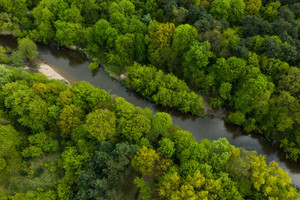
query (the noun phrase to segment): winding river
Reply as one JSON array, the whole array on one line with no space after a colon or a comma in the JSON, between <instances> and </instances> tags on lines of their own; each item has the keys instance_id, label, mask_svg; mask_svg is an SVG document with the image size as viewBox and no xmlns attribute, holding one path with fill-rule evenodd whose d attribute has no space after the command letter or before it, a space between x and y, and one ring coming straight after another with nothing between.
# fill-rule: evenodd
<instances>
[{"instance_id":1,"label":"winding river","mask_svg":"<svg viewBox=\"0 0 300 200\"><path fill-rule=\"evenodd\" d=\"M127 90L117 81L112 79L100 68L98 72L91 72L88 68L89 62L80 55L74 53L74 51L65 49L55 50L43 45L38 45L39 57L46 62L57 72L67 79L70 83L77 81L86 81L95 86L105 90L113 94L124 98L128 101L135 105L143 108L147 107L151 108L154 112L162 111L167 112L173 117L173 123L178 125L183 129L191 132L196 139L198 141L204 138L215 140L222 137L226 137L230 144L250 150L254 150L261 154L265 155L268 162L275 160L282 168L288 172L290 177L292 177L292 183L300 187L300 162L296 163L285 159L284 153L279 149L277 145L273 145L262 137L257 135L246 134L238 128L231 125L225 124L223 120L197 117L187 114L183 114L173 110L163 108L152 103ZM0 36L0 45L12 48L16 48L16 41L10 36Z\"/></svg>"}]
</instances>

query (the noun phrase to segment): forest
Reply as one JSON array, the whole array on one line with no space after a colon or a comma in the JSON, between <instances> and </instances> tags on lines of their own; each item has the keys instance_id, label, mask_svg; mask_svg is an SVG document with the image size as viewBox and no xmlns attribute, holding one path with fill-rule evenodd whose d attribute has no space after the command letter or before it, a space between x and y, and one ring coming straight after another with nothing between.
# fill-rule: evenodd
<instances>
[{"instance_id":1,"label":"forest","mask_svg":"<svg viewBox=\"0 0 300 200\"><path fill-rule=\"evenodd\" d=\"M43 75L31 73L20 69L26 64L31 64L38 55L36 43L45 44L55 48L74 47L91 60L90 69L95 70L101 65L116 74L126 74L127 78L122 81L123 85L152 102L198 116L205 116L202 96L208 96L211 108L225 108L227 112L226 122L242 127L245 132L261 135L270 140L276 140L285 152L287 158L296 161L300 159L300 3L296 0L62 0L0 0L0 34L13 34L18 41L18 49L11 49L0 46L0 136L0 200L59 199L145 199L239 199L298 200L300 195L291 184L291 178L274 161L267 164L264 157L254 152L232 146L224 137L214 141L204 139L198 143L189 132L172 123L172 118L166 113L154 113L149 109L136 107L120 97L116 97L85 82L77 82L71 85L48 79Z\"/></svg>"},{"instance_id":2,"label":"forest","mask_svg":"<svg viewBox=\"0 0 300 200\"><path fill-rule=\"evenodd\" d=\"M262 134L265 138L278 141L281 147L286 153L287 158L296 161L300 160L300 106L299 102L300 88L300 3L296 0L132 0L1 0L0 5L0 31L12 33L14 37L50 45L56 48L74 45L86 53L92 61L90 68L95 69L105 62L110 70L118 74L127 72L128 78L122 84L155 103L204 117L201 95L209 96L209 105L214 108L225 108L227 112L226 122L240 126L248 133ZM7 49L0 48L1 62L22 66L23 56L33 59L16 50L12 55L13 59L7 59ZM152 84L142 83L146 81Z\"/></svg>"},{"instance_id":3,"label":"forest","mask_svg":"<svg viewBox=\"0 0 300 200\"><path fill-rule=\"evenodd\" d=\"M77 200L94 199L141 199L145 200L154 199L190 200L195 199L221 199L240 200L244 199L293 200L300 200L300 195L291 184L291 179L286 172L281 169L275 161L266 164L265 157L254 152L232 146L224 137L212 142L205 138L198 143L190 132L183 130L173 123L169 114L162 112L154 113L148 108L136 107L120 97L112 96L104 90L94 87L86 82L76 82L71 85L55 80L49 80L42 74L29 72L19 68L0 65L0 144L0 200L62 200L73 199Z\"/></svg>"}]
</instances>

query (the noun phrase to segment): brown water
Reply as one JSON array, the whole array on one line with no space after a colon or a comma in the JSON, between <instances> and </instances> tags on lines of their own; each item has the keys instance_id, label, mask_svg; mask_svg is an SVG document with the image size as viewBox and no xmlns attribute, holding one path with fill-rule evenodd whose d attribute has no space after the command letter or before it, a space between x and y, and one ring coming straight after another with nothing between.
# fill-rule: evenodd
<instances>
[{"instance_id":1,"label":"brown water","mask_svg":"<svg viewBox=\"0 0 300 200\"><path fill-rule=\"evenodd\" d=\"M197 141L206 138L213 140L223 137L227 138L230 144L250 150L254 150L260 154L265 155L268 162L274 160L285 170L288 172L290 177L292 177L292 182L300 187L300 163L293 162L286 159L284 154L276 145L272 145L270 141L266 141L263 137L256 135L246 134L238 128L231 125L225 124L223 120L197 117L187 114L183 114L176 111L158 106L142 98L125 88L118 82L112 79L104 72L102 68L97 72L91 72L88 68L89 62L85 60L80 54L74 54L74 51L68 50L67 49L55 50L43 45L39 45L39 57L49 64L59 73L64 77L71 82L80 81L85 81L95 86L105 90L112 94L122 97L133 104L142 108L149 107L155 112L162 111L167 112L173 117L173 123L178 125L183 129L191 132ZM0 36L0 45L16 48L16 43L11 36Z\"/></svg>"}]
</instances>

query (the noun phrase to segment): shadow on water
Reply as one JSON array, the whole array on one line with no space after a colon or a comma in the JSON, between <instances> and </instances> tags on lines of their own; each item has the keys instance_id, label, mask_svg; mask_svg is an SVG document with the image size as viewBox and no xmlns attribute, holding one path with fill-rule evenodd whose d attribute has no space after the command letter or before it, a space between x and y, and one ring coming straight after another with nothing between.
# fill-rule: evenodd
<instances>
[{"instance_id":1,"label":"shadow on water","mask_svg":"<svg viewBox=\"0 0 300 200\"><path fill-rule=\"evenodd\" d=\"M105 90L112 94L125 98L128 101L136 106L139 106L143 108L148 107L153 110L154 113L159 112L167 112L173 117L173 123L178 125L183 129L191 132L197 141L206 138L213 140L223 137L227 138L230 143L238 147L242 147L248 150L254 150L259 154L265 155L268 162L275 160L283 169L287 171L292 178L293 183L300 186L300 162L296 163L286 159L284 153L279 148L277 144L273 144L260 135L256 134L248 134L244 132L238 127L232 125L226 124L223 120L197 117L189 114L183 114L175 110L156 105L146 100L124 87L117 81L112 79L106 74L102 68L95 72L88 69L89 62L84 59L81 54L72 51L64 48L59 50L50 48L43 45L38 45L39 51L39 57L49 64L56 71L71 82L80 81L86 81L95 86ZM10 36L1 36L0 41L0 45L16 48L16 41Z\"/></svg>"}]
</instances>

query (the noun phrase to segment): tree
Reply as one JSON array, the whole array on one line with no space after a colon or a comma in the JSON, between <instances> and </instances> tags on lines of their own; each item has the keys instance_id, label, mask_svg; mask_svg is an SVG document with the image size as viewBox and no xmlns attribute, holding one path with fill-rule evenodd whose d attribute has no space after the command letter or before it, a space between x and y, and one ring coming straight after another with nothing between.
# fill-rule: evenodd
<instances>
[{"instance_id":1,"label":"tree","mask_svg":"<svg viewBox=\"0 0 300 200\"><path fill-rule=\"evenodd\" d=\"M22 84L22 82L13 82L7 84L3 87L3 91L5 95L4 104L6 108L10 109L9 113L13 120L29 128L34 132L44 131L49 121L48 114L48 108L47 103L34 93L34 91L25 84Z\"/></svg>"},{"instance_id":2,"label":"tree","mask_svg":"<svg viewBox=\"0 0 300 200\"><path fill-rule=\"evenodd\" d=\"M31 61L35 59L37 57L38 53L36 44L34 42L27 38L23 38L18 41L18 51L21 55L25 57L29 60Z\"/></svg>"},{"instance_id":3,"label":"tree","mask_svg":"<svg viewBox=\"0 0 300 200\"><path fill-rule=\"evenodd\" d=\"M210 164L215 172L220 172L225 170L227 163L231 157L232 153L230 150L230 145L226 138L220 138L219 140L215 141L213 141L209 148L210 154L209 152Z\"/></svg>"},{"instance_id":4,"label":"tree","mask_svg":"<svg viewBox=\"0 0 300 200\"><path fill-rule=\"evenodd\" d=\"M10 82L10 76L12 75L12 71L9 69L8 69L6 65L4 65L0 64L0 88L1 88L5 85Z\"/></svg>"},{"instance_id":5,"label":"tree","mask_svg":"<svg viewBox=\"0 0 300 200\"><path fill-rule=\"evenodd\" d=\"M135 47L134 51L135 57L135 58L138 62L142 62L145 61L146 57L146 46L144 38L144 35L142 33L139 33L135 34L135 43L134 41Z\"/></svg>"},{"instance_id":6,"label":"tree","mask_svg":"<svg viewBox=\"0 0 300 200\"><path fill-rule=\"evenodd\" d=\"M245 11L246 5L243 0L230 0L230 8L228 20L229 22L234 23L238 22L242 19L243 19L245 15Z\"/></svg>"},{"instance_id":7,"label":"tree","mask_svg":"<svg viewBox=\"0 0 300 200\"><path fill-rule=\"evenodd\" d=\"M221 18L228 19L229 19L230 3L230 1L228 0L216 0L211 3L211 4L209 12L217 19L223 19Z\"/></svg>"},{"instance_id":8,"label":"tree","mask_svg":"<svg viewBox=\"0 0 300 200\"><path fill-rule=\"evenodd\" d=\"M268 165L266 164L264 156L259 155L261 156L257 157L253 157L253 161L251 163L251 181L253 184L255 189L262 192L264 195L269 197L270 198L287 199L293 196L294 194L294 188L292 188L290 184L291 180L291 179L288 175L288 173L284 171L280 168L279 169L278 164L273 161Z\"/></svg>"},{"instance_id":9,"label":"tree","mask_svg":"<svg viewBox=\"0 0 300 200\"><path fill-rule=\"evenodd\" d=\"M122 118L129 119L135 115L136 110L134 105L128 102L123 98L121 97L117 97L115 100L115 113L117 118Z\"/></svg>"},{"instance_id":10,"label":"tree","mask_svg":"<svg viewBox=\"0 0 300 200\"><path fill-rule=\"evenodd\" d=\"M55 15L52 11L52 1L50 0L43 0L39 2L39 3L32 11L32 16L33 14L35 20L35 24L38 26L36 30L34 30L29 33L30 37L38 41L42 42L46 44L52 40L54 39L55 33L53 22L55 19ZM37 35L35 35L35 31L37 31Z\"/></svg>"},{"instance_id":11,"label":"tree","mask_svg":"<svg viewBox=\"0 0 300 200\"><path fill-rule=\"evenodd\" d=\"M65 105L63 109L61 110L57 124L61 130L63 134L69 134L78 126L82 124L82 122L84 115L84 111L80 108L76 107L76 106L72 104L70 105Z\"/></svg>"},{"instance_id":12,"label":"tree","mask_svg":"<svg viewBox=\"0 0 300 200\"><path fill-rule=\"evenodd\" d=\"M192 41L193 42L197 37L197 31L193 26L186 24L178 26L175 30L174 37L172 44L172 48L179 54L181 54L185 52Z\"/></svg>"},{"instance_id":13,"label":"tree","mask_svg":"<svg viewBox=\"0 0 300 200\"><path fill-rule=\"evenodd\" d=\"M117 131L124 139L124 140L128 141L132 143L138 143L142 137L144 137L149 134L151 127L150 120L145 116L139 114L129 119L121 117L122 118L118 119L117 126Z\"/></svg>"},{"instance_id":14,"label":"tree","mask_svg":"<svg viewBox=\"0 0 300 200\"><path fill-rule=\"evenodd\" d=\"M98 198L111 199L120 199L125 198L121 188L125 182L126 185L129 177L130 177L131 173L130 161L136 151L136 145L130 145L127 143L119 143L113 146L111 143L102 141L95 152L95 156L89 162L85 170L81 172L77 182L79 189L74 199L76 200L85 199L94 199Z\"/></svg>"},{"instance_id":15,"label":"tree","mask_svg":"<svg viewBox=\"0 0 300 200\"><path fill-rule=\"evenodd\" d=\"M259 13L257 12L259 12L262 5L262 1L260 0L249 0L247 1L246 2L246 11L247 15L255 15Z\"/></svg>"},{"instance_id":16,"label":"tree","mask_svg":"<svg viewBox=\"0 0 300 200\"><path fill-rule=\"evenodd\" d=\"M5 125L0 125L0 172L7 171L5 172L11 173L12 171L17 169L17 167L21 160L20 156L17 150L18 147L21 143L21 136L12 126L8 125L4 126Z\"/></svg>"},{"instance_id":17,"label":"tree","mask_svg":"<svg viewBox=\"0 0 300 200\"><path fill-rule=\"evenodd\" d=\"M90 111L95 107L101 104L109 104L111 101L111 97L105 90L93 87L92 85L84 81L80 82L75 82L72 86L73 97L73 101L74 105L87 111Z\"/></svg>"},{"instance_id":18,"label":"tree","mask_svg":"<svg viewBox=\"0 0 300 200\"><path fill-rule=\"evenodd\" d=\"M291 67L287 72L286 74L281 75L279 82L278 87L280 90L285 90L289 92L291 94L295 96L299 96L300 94L300 71L299 69L295 67Z\"/></svg>"},{"instance_id":19,"label":"tree","mask_svg":"<svg viewBox=\"0 0 300 200\"><path fill-rule=\"evenodd\" d=\"M276 2L271 2L267 4L263 7L262 6L261 12L262 12L261 16L264 16L262 17L270 22L274 21L277 18L278 14L278 9L281 5L279 1L274 1Z\"/></svg>"},{"instance_id":20,"label":"tree","mask_svg":"<svg viewBox=\"0 0 300 200\"><path fill-rule=\"evenodd\" d=\"M231 95L232 84L231 84L227 82L222 82L220 86L219 91L220 96L223 100L227 100L228 98L230 101Z\"/></svg>"},{"instance_id":21,"label":"tree","mask_svg":"<svg viewBox=\"0 0 300 200\"><path fill-rule=\"evenodd\" d=\"M7 52L5 48L1 46L0 47L0 63L4 63L5 64L9 63L9 55L8 57Z\"/></svg>"},{"instance_id":22,"label":"tree","mask_svg":"<svg viewBox=\"0 0 300 200\"><path fill-rule=\"evenodd\" d=\"M264 51L266 56L270 58L278 58L280 56L281 50L281 45L275 38L271 37L270 37L266 39L263 45L263 51Z\"/></svg>"},{"instance_id":23,"label":"tree","mask_svg":"<svg viewBox=\"0 0 300 200\"><path fill-rule=\"evenodd\" d=\"M56 29L55 41L64 46L79 45L79 46L83 44L84 33L84 29L81 24L68 22L58 20L54 22L54 25Z\"/></svg>"},{"instance_id":24,"label":"tree","mask_svg":"<svg viewBox=\"0 0 300 200\"><path fill-rule=\"evenodd\" d=\"M26 12L28 10L26 4L26 0L10 0L12 1L5 0L0 2L0 7L2 7L3 11L5 11L9 13L13 13L20 19Z\"/></svg>"},{"instance_id":25,"label":"tree","mask_svg":"<svg viewBox=\"0 0 300 200\"><path fill-rule=\"evenodd\" d=\"M99 19L101 20L97 21L93 28L93 36L98 45L103 46L107 40L108 39L108 35L106 33L107 29L111 27L109 22L108 21L104 19Z\"/></svg>"},{"instance_id":26,"label":"tree","mask_svg":"<svg viewBox=\"0 0 300 200\"><path fill-rule=\"evenodd\" d=\"M220 82L225 82L232 83L236 80L240 78L245 74L246 64L245 60L239 58L233 57L231 57L227 60L223 58L219 58L216 63L212 66L211 71L215 78L217 80Z\"/></svg>"},{"instance_id":27,"label":"tree","mask_svg":"<svg viewBox=\"0 0 300 200\"><path fill-rule=\"evenodd\" d=\"M262 35L263 36L270 32L271 30L271 26L267 21L263 20L260 16L255 15L253 16L246 16L241 22L243 26L243 35L247 36L245 37L250 37L258 35Z\"/></svg>"},{"instance_id":28,"label":"tree","mask_svg":"<svg viewBox=\"0 0 300 200\"><path fill-rule=\"evenodd\" d=\"M154 150L152 149L148 149L148 148L144 146L138 150L133 158L132 157L131 164L132 166L136 171L140 173L144 176L149 176L155 178L155 177L159 177L166 173L169 169L169 168L172 164L172 160L164 158Z\"/></svg>"},{"instance_id":29,"label":"tree","mask_svg":"<svg viewBox=\"0 0 300 200\"><path fill-rule=\"evenodd\" d=\"M126 33L128 34L118 36L115 42L116 46L116 50L117 54L121 59L122 65L127 65L132 63L134 56L134 44L135 38L134 34L132 34Z\"/></svg>"},{"instance_id":30,"label":"tree","mask_svg":"<svg viewBox=\"0 0 300 200\"><path fill-rule=\"evenodd\" d=\"M149 139L155 141L159 136L163 136L167 133L168 129L172 126L172 120L171 116L168 113L160 112L154 115L153 116L151 122L151 126L153 131L153 135L149 136Z\"/></svg>"},{"instance_id":31,"label":"tree","mask_svg":"<svg viewBox=\"0 0 300 200\"><path fill-rule=\"evenodd\" d=\"M235 108L236 109L244 113L247 113L251 111L255 108L258 110L259 106L264 106L270 97L272 91L273 91L274 87L273 83L267 81L267 78L259 72L255 77L247 78L246 77L243 81L239 83L237 92L234 95L232 99L233 104ZM260 71L258 69L252 68L252 73L256 71L254 70L256 70Z\"/></svg>"},{"instance_id":32,"label":"tree","mask_svg":"<svg viewBox=\"0 0 300 200\"><path fill-rule=\"evenodd\" d=\"M202 43L198 42L199 41L194 41L190 47L189 51L184 55L185 60L186 64L185 71L185 78L191 77L190 76L190 75L195 73L198 70L202 69L209 64L209 57L210 59L213 55L213 54L210 50L211 47L209 42L206 41Z\"/></svg>"},{"instance_id":33,"label":"tree","mask_svg":"<svg viewBox=\"0 0 300 200\"><path fill-rule=\"evenodd\" d=\"M170 139L166 138L163 138L163 139L159 141L159 149L158 147L157 151L169 157L170 159L175 152L174 143L174 141L173 143Z\"/></svg>"},{"instance_id":34,"label":"tree","mask_svg":"<svg viewBox=\"0 0 300 200\"><path fill-rule=\"evenodd\" d=\"M108 140L112 142L115 141L116 137L116 119L114 113L106 109L99 109L92 112L87 115L86 120L85 128L93 138L95 138L98 142Z\"/></svg>"},{"instance_id":35,"label":"tree","mask_svg":"<svg viewBox=\"0 0 300 200\"><path fill-rule=\"evenodd\" d=\"M143 200L147 200L151 199L153 191L150 184L147 182L142 178L137 177L134 179L134 183L139 190L139 195Z\"/></svg>"}]
</instances>

